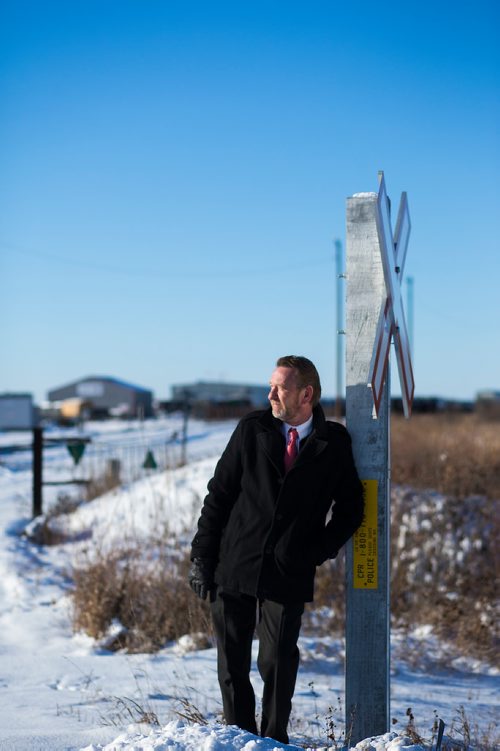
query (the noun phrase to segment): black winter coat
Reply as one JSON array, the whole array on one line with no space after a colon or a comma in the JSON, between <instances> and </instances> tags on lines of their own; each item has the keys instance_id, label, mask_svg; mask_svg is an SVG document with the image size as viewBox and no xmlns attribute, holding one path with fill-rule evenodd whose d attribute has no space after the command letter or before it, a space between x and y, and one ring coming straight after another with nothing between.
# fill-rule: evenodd
<instances>
[{"instance_id":1,"label":"black winter coat","mask_svg":"<svg viewBox=\"0 0 500 751\"><path fill-rule=\"evenodd\" d=\"M349 434L341 424L326 421L320 405L313 410L313 431L301 444L297 459L288 473L284 472L285 439L282 432L282 423L272 416L271 409L251 413L240 421L218 463L208 489L192 545L191 558L211 559L215 567L215 582L224 589L283 602L304 602L313 600L315 568L328 558L334 558L361 523L363 514L362 487L354 465ZM325 522L331 508L331 519Z\"/></svg>"}]
</instances>

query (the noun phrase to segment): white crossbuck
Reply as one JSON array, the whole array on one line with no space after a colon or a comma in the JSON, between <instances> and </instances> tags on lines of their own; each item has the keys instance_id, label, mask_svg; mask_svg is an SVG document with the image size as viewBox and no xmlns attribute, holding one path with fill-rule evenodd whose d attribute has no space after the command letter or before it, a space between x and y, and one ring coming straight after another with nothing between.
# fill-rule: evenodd
<instances>
[{"instance_id":1,"label":"white crossbuck","mask_svg":"<svg viewBox=\"0 0 500 751\"><path fill-rule=\"evenodd\" d=\"M401 295L401 285L411 226L406 193L402 193L395 230L393 238L390 216L390 206L385 186L384 173L379 171L379 187L376 216L377 230L384 274L387 297L381 307L370 368L369 383L373 393L375 411L378 416L388 364L391 339L394 340L400 380L404 413L406 417L410 417L414 393L414 381L409 343Z\"/></svg>"}]
</instances>

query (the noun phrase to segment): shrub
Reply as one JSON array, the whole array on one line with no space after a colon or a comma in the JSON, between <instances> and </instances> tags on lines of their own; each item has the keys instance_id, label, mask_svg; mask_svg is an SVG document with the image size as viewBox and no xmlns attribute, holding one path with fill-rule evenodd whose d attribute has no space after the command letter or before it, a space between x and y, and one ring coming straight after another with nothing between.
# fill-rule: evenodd
<instances>
[{"instance_id":1,"label":"shrub","mask_svg":"<svg viewBox=\"0 0 500 751\"><path fill-rule=\"evenodd\" d=\"M193 595L187 583L187 572L188 562L186 556L179 558L175 555L165 555L165 551L157 551L153 557L150 549L146 561L142 548L134 547L101 556L74 571L74 612L73 623L75 630L82 630L96 639L104 638L113 622L118 621L122 628L118 633L106 642L107 647L114 650L123 648L131 652L152 652L187 633L198 632L210 633L208 606Z\"/></svg>"},{"instance_id":2,"label":"shrub","mask_svg":"<svg viewBox=\"0 0 500 751\"><path fill-rule=\"evenodd\" d=\"M64 531L64 526L59 524L60 518L72 513L80 506L81 500L65 493L60 493L57 498L56 502L43 514L36 517L27 526L23 531L29 540L37 545L43 545L47 546L58 545L72 540L73 538Z\"/></svg>"},{"instance_id":3,"label":"shrub","mask_svg":"<svg viewBox=\"0 0 500 751\"><path fill-rule=\"evenodd\" d=\"M426 491L420 492L396 488L392 495L392 526L391 553L392 615L397 624L409 627L413 623L431 624L437 634L454 643L466 653L488 660L493 664L498 661L498 644L495 581L494 573L498 565L497 542L500 523L493 504L483 497L473 497L463 500Z\"/></svg>"}]
</instances>

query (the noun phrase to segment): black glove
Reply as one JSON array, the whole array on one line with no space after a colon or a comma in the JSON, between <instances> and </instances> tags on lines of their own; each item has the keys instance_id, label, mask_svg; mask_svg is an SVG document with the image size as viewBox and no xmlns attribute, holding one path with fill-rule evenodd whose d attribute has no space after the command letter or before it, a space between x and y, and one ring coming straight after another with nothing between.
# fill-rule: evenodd
<instances>
[{"instance_id":1,"label":"black glove","mask_svg":"<svg viewBox=\"0 0 500 751\"><path fill-rule=\"evenodd\" d=\"M337 556L338 555L338 551L331 551L331 552L327 554L323 554L316 559L315 564L316 566L320 566L328 560L334 560Z\"/></svg>"},{"instance_id":2,"label":"black glove","mask_svg":"<svg viewBox=\"0 0 500 751\"><path fill-rule=\"evenodd\" d=\"M316 567L321 565L328 560L332 560L336 558L338 554L338 550L332 549L331 544L329 544L325 541L321 541L318 545L316 549L315 562Z\"/></svg>"},{"instance_id":3,"label":"black glove","mask_svg":"<svg viewBox=\"0 0 500 751\"><path fill-rule=\"evenodd\" d=\"M188 579L190 586L197 596L205 600L209 591L215 588L214 575L214 564L211 559L201 558L194 558L188 574Z\"/></svg>"}]
</instances>

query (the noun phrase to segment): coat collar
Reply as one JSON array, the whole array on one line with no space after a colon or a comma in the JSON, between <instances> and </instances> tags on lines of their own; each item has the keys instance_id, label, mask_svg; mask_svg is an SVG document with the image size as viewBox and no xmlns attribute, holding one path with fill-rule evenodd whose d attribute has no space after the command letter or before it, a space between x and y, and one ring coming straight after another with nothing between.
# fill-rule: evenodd
<instances>
[{"instance_id":1,"label":"coat collar","mask_svg":"<svg viewBox=\"0 0 500 751\"><path fill-rule=\"evenodd\" d=\"M257 440L272 463L280 473L284 473L283 457L284 453L284 438L282 432L282 422L278 419L273 417L271 408L268 408L262 415L259 422L263 429L257 436ZM313 410L313 422L312 431L305 440L304 445L301 449L294 466L301 465L311 460L324 450L327 445L327 434L326 421L322 407L318 404Z\"/></svg>"}]
</instances>

